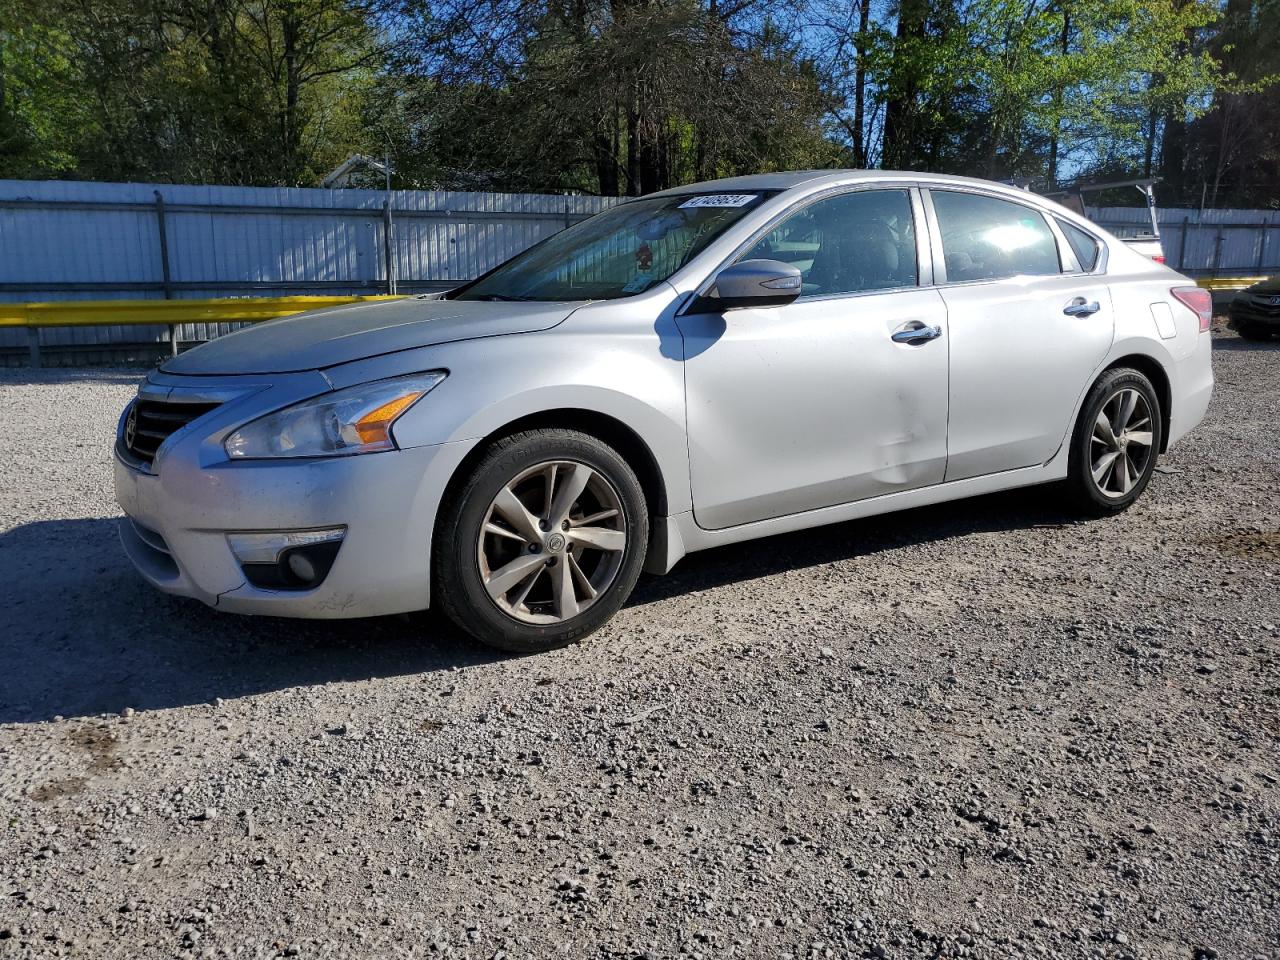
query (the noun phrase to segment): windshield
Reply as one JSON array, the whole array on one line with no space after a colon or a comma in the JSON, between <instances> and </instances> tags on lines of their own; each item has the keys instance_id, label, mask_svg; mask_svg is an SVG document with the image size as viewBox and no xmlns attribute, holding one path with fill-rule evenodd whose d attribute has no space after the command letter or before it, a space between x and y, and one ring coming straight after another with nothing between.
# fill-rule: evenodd
<instances>
[{"instance_id":1,"label":"windshield","mask_svg":"<svg viewBox=\"0 0 1280 960\"><path fill-rule=\"evenodd\" d=\"M734 223L766 199L771 192L759 191L729 194L691 194L645 198L623 203L550 237L458 291L450 299L565 301L614 299L636 295L667 279Z\"/></svg>"}]
</instances>

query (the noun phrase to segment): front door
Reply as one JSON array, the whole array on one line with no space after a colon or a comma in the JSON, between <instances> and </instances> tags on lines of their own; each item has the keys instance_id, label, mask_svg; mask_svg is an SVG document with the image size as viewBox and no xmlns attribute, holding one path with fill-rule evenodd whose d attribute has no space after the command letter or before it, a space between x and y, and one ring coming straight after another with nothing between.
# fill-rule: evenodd
<instances>
[{"instance_id":1,"label":"front door","mask_svg":"<svg viewBox=\"0 0 1280 960\"><path fill-rule=\"evenodd\" d=\"M688 431L695 519L703 528L718 529L937 483L943 479L947 454L948 329L945 304L937 290L918 286L917 234L909 191L881 189L848 192L820 199L791 214L740 259L779 259L799 266L804 279L803 296L790 305L681 316L678 321L685 342Z\"/></svg>"}]
</instances>

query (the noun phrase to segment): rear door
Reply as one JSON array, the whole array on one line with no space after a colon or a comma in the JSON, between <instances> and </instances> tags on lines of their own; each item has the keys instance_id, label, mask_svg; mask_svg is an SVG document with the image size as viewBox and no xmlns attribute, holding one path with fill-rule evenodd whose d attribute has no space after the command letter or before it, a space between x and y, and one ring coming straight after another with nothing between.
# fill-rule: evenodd
<instances>
[{"instance_id":1,"label":"rear door","mask_svg":"<svg viewBox=\"0 0 1280 960\"><path fill-rule=\"evenodd\" d=\"M1069 428L1076 402L1112 342L1115 322L1105 277L1086 270L1059 230L1036 206L973 190L932 189L926 197L934 244L935 275L947 309L950 334L950 367L947 481L1043 464L1057 452Z\"/></svg>"}]
</instances>

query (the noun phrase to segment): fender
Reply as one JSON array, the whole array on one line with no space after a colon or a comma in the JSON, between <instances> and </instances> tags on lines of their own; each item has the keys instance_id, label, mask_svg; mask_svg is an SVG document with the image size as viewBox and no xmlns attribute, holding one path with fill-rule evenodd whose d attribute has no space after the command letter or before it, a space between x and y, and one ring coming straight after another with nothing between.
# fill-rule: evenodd
<instances>
[{"instance_id":1,"label":"fender","mask_svg":"<svg viewBox=\"0 0 1280 960\"><path fill-rule=\"evenodd\" d=\"M393 375L432 369L448 370L447 378L403 415L394 426L395 441L403 449L440 444L461 444L469 448L514 422L551 411L572 410L601 415L621 422L640 438L652 454L665 489L669 513L692 509L685 425L683 363L662 353L651 323L645 330L613 331L597 337L595 331L567 330L568 324L543 332L460 342L398 354ZM368 379L363 361L326 371L336 386ZM385 356L378 365L379 376L389 375Z\"/></svg>"}]
</instances>

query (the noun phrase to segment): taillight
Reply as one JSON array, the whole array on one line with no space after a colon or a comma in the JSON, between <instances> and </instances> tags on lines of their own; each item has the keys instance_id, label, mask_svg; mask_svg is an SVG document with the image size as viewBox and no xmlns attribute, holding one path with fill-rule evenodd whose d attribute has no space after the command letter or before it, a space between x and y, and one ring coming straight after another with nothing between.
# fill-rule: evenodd
<instances>
[{"instance_id":1,"label":"taillight","mask_svg":"<svg viewBox=\"0 0 1280 960\"><path fill-rule=\"evenodd\" d=\"M1155 262L1161 264L1166 264L1166 259L1163 254L1152 255L1151 259Z\"/></svg>"},{"instance_id":2,"label":"taillight","mask_svg":"<svg viewBox=\"0 0 1280 960\"><path fill-rule=\"evenodd\" d=\"M1176 299L1198 316L1200 332L1208 331L1211 325L1213 314L1212 292L1198 287L1193 286L1172 288L1170 292Z\"/></svg>"}]
</instances>

